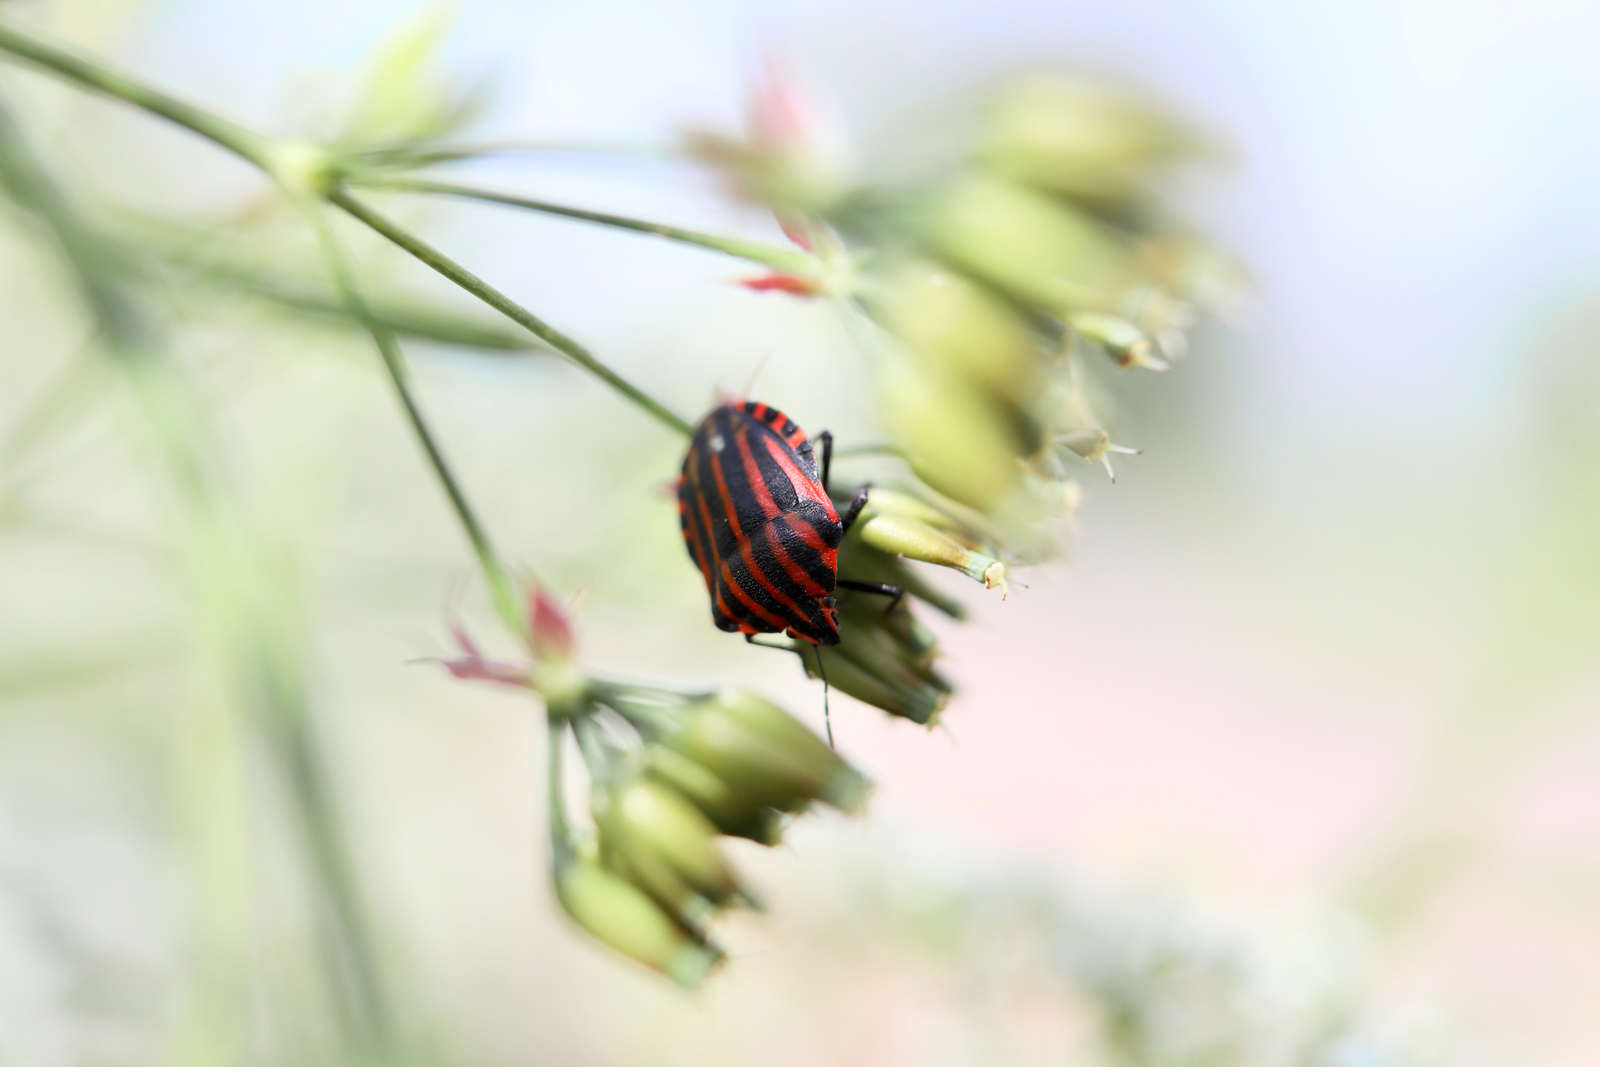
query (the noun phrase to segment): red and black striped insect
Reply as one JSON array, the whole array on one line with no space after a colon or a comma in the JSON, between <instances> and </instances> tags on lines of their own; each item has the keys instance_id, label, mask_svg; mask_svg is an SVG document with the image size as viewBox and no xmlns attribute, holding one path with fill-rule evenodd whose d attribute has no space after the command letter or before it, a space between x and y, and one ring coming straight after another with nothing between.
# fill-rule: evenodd
<instances>
[{"instance_id":1,"label":"red and black striped insect","mask_svg":"<svg viewBox=\"0 0 1600 1067\"><path fill-rule=\"evenodd\" d=\"M821 470L811 441L793 421L777 409L757 401L717 406L696 428L684 462L678 492L681 525L689 553L705 579L717 628L748 635L781 632L814 645L836 645L840 640L834 591L837 587L900 596L896 587L837 578L837 552L842 538L867 501L867 489L859 490L841 518L826 489L831 456L831 434L818 435L822 445Z\"/></svg>"}]
</instances>

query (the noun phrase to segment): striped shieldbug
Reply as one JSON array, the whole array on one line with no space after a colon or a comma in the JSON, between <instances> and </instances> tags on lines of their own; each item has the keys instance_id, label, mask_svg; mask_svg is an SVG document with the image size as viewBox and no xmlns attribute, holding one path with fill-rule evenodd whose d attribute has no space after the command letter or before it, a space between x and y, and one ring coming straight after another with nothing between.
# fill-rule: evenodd
<instances>
[{"instance_id":1,"label":"striped shieldbug","mask_svg":"<svg viewBox=\"0 0 1600 1067\"><path fill-rule=\"evenodd\" d=\"M859 490L841 518L826 489L831 455L831 435L823 432L820 470L812 441L788 416L765 403L748 401L717 406L697 425L684 462L678 488L681 527L690 554L707 583L714 623L723 631L753 634L781 633L814 645L837 645L840 640L834 591L840 587L899 597L895 587L838 578L837 553L842 538L867 501L867 489Z\"/></svg>"}]
</instances>

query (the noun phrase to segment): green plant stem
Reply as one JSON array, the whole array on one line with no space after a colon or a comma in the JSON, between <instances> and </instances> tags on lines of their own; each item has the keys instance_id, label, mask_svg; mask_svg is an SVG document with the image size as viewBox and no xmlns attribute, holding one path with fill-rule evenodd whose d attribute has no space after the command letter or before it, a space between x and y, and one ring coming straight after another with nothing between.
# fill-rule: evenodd
<instances>
[{"instance_id":1,"label":"green plant stem","mask_svg":"<svg viewBox=\"0 0 1600 1067\"><path fill-rule=\"evenodd\" d=\"M685 436L691 435L692 429L686 421L635 387L596 359L580 344L554 328L422 239L355 198L345 189L337 187L328 192L327 199L474 296L524 327L572 361L603 380L668 427Z\"/></svg>"},{"instance_id":2,"label":"green plant stem","mask_svg":"<svg viewBox=\"0 0 1600 1067\"><path fill-rule=\"evenodd\" d=\"M280 180L288 188L311 179L326 179L330 161L314 146L292 144L267 138L182 102L89 60L32 38L0 23L0 51L34 62L82 86L102 92L183 126L244 158ZM315 191L371 227L495 309L519 323L574 362L594 374L664 424L686 436L692 431L687 422L612 371L584 348L400 226L350 197L335 181L322 181Z\"/></svg>"},{"instance_id":3,"label":"green plant stem","mask_svg":"<svg viewBox=\"0 0 1600 1067\"><path fill-rule=\"evenodd\" d=\"M807 253L733 238L723 237L637 219L581 209L521 196L452 183L410 178L353 178L351 184L396 191L443 195L504 205L656 236L751 261L781 272L810 276L816 272L816 259Z\"/></svg>"},{"instance_id":4,"label":"green plant stem","mask_svg":"<svg viewBox=\"0 0 1600 1067\"><path fill-rule=\"evenodd\" d=\"M183 274L184 289L193 281L207 288L194 294L203 305L210 306L216 289L319 319L342 324L351 323L351 312L345 301L329 289L324 270L318 276L265 267L212 250L218 235L207 229L180 225L139 212L118 212L117 237L125 243L134 244ZM416 339L496 353L550 355L548 347L501 317L464 311L410 292L369 292L367 301L372 313L401 339Z\"/></svg>"},{"instance_id":5,"label":"green plant stem","mask_svg":"<svg viewBox=\"0 0 1600 1067\"><path fill-rule=\"evenodd\" d=\"M303 206L317 234L333 281L352 313L369 331L393 386L415 434L468 537L482 569L497 610L510 630L526 638L528 625L515 584L497 552L487 530L461 486L429 426L413 391L410 372L392 329L375 317L359 288L345 254L320 204L308 203Z\"/></svg>"},{"instance_id":6,"label":"green plant stem","mask_svg":"<svg viewBox=\"0 0 1600 1067\"><path fill-rule=\"evenodd\" d=\"M565 739L570 720L553 716L547 718L547 786L548 812L551 834L551 847L555 864L559 866L569 859L575 847L576 838L566 814L564 789Z\"/></svg>"},{"instance_id":7,"label":"green plant stem","mask_svg":"<svg viewBox=\"0 0 1600 1067\"><path fill-rule=\"evenodd\" d=\"M568 155L636 158L673 161L682 155L671 145L656 146L586 141L551 141L505 140L418 148L406 145L369 149L356 153L356 157L378 166L418 167L507 155Z\"/></svg>"},{"instance_id":8,"label":"green plant stem","mask_svg":"<svg viewBox=\"0 0 1600 1067\"><path fill-rule=\"evenodd\" d=\"M78 84L124 101L190 130L264 169L270 169L271 141L228 120L201 110L127 77L111 71L92 60L23 34L0 22L0 49L57 73Z\"/></svg>"}]
</instances>

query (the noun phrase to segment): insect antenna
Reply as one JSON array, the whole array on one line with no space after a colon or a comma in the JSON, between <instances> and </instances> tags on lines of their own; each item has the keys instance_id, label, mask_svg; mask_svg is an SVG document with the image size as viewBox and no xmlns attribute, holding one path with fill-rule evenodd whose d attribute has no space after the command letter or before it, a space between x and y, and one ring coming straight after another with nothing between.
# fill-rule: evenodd
<instances>
[{"instance_id":1,"label":"insect antenna","mask_svg":"<svg viewBox=\"0 0 1600 1067\"><path fill-rule=\"evenodd\" d=\"M761 357L752 372L744 390L743 399L751 399L758 382L769 364L772 356L772 350L768 349Z\"/></svg>"},{"instance_id":2,"label":"insect antenna","mask_svg":"<svg viewBox=\"0 0 1600 1067\"><path fill-rule=\"evenodd\" d=\"M812 646L816 656L819 674L824 684L824 708L826 736L830 748L835 748L831 727L831 718L829 704L829 696L830 688L821 654L820 646Z\"/></svg>"}]
</instances>

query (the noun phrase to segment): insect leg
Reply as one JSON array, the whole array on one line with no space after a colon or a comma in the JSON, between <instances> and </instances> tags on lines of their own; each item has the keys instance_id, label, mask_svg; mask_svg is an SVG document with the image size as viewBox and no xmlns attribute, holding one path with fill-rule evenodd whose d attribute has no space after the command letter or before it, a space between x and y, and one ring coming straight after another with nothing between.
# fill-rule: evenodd
<instances>
[{"instance_id":1,"label":"insect leg","mask_svg":"<svg viewBox=\"0 0 1600 1067\"><path fill-rule=\"evenodd\" d=\"M797 643L791 642L784 644L773 644L756 640L756 634L745 632L744 637L747 644L758 647L782 651L800 653L801 649Z\"/></svg>"},{"instance_id":2,"label":"insect leg","mask_svg":"<svg viewBox=\"0 0 1600 1067\"><path fill-rule=\"evenodd\" d=\"M838 578L835 587L890 597L890 602L886 608L885 613L892 611L899 605L905 595L905 590L900 587L884 583L868 582L842 578Z\"/></svg>"},{"instance_id":3,"label":"insect leg","mask_svg":"<svg viewBox=\"0 0 1600 1067\"><path fill-rule=\"evenodd\" d=\"M831 431L826 430L819 432L818 439L821 445L822 454L821 463L821 481L824 491L828 489L833 446Z\"/></svg>"},{"instance_id":4,"label":"insect leg","mask_svg":"<svg viewBox=\"0 0 1600 1067\"><path fill-rule=\"evenodd\" d=\"M868 501L869 486L863 486L855 494L845 512L841 517L842 531L847 533Z\"/></svg>"}]
</instances>

